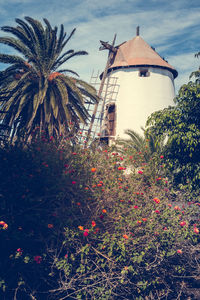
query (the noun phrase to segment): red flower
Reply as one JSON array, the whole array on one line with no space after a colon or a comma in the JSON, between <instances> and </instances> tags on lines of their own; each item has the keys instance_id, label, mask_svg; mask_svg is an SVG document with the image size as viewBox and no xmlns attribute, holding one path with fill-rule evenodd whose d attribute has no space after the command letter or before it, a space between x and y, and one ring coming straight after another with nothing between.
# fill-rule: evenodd
<instances>
[{"instance_id":1,"label":"red flower","mask_svg":"<svg viewBox=\"0 0 200 300\"><path fill-rule=\"evenodd\" d=\"M96 172L96 168L91 168L91 172L94 172L92 173Z\"/></svg>"},{"instance_id":2,"label":"red flower","mask_svg":"<svg viewBox=\"0 0 200 300\"><path fill-rule=\"evenodd\" d=\"M89 233L89 230L87 229L86 228L83 234L86 238L87 237Z\"/></svg>"},{"instance_id":3,"label":"red flower","mask_svg":"<svg viewBox=\"0 0 200 300\"><path fill-rule=\"evenodd\" d=\"M162 179L163 178L160 177L156 178L156 181L158 181Z\"/></svg>"},{"instance_id":4,"label":"red flower","mask_svg":"<svg viewBox=\"0 0 200 300\"><path fill-rule=\"evenodd\" d=\"M186 222L184 221L182 221L179 223L181 227L182 227L186 226Z\"/></svg>"},{"instance_id":5,"label":"red flower","mask_svg":"<svg viewBox=\"0 0 200 300\"><path fill-rule=\"evenodd\" d=\"M194 233L198 234L199 233L199 229L196 227L195 226L193 230L194 232Z\"/></svg>"},{"instance_id":6,"label":"red flower","mask_svg":"<svg viewBox=\"0 0 200 300\"><path fill-rule=\"evenodd\" d=\"M178 249L177 252L178 254L182 254L183 253L181 249Z\"/></svg>"},{"instance_id":7,"label":"red flower","mask_svg":"<svg viewBox=\"0 0 200 300\"><path fill-rule=\"evenodd\" d=\"M139 170L138 173L139 174L143 174L143 171Z\"/></svg>"},{"instance_id":8,"label":"red flower","mask_svg":"<svg viewBox=\"0 0 200 300\"><path fill-rule=\"evenodd\" d=\"M138 206L136 205L135 204L134 209L138 209Z\"/></svg>"},{"instance_id":9,"label":"red flower","mask_svg":"<svg viewBox=\"0 0 200 300\"><path fill-rule=\"evenodd\" d=\"M35 256L34 259L37 264L40 264L42 261L42 257L38 255L39 256Z\"/></svg>"},{"instance_id":10,"label":"red flower","mask_svg":"<svg viewBox=\"0 0 200 300\"><path fill-rule=\"evenodd\" d=\"M118 170L123 170L124 168L120 166L119 165Z\"/></svg>"},{"instance_id":11,"label":"red flower","mask_svg":"<svg viewBox=\"0 0 200 300\"><path fill-rule=\"evenodd\" d=\"M152 200L158 204L160 203L160 199L156 198L155 198Z\"/></svg>"},{"instance_id":12,"label":"red flower","mask_svg":"<svg viewBox=\"0 0 200 300\"><path fill-rule=\"evenodd\" d=\"M96 226L96 222L94 221L91 222L93 228L94 227Z\"/></svg>"},{"instance_id":13,"label":"red flower","mask_svg":"<svg viewBox=\"0 0 200 300\"><path fill-rule=\"evenodd\" d=\"M162 155L159 157L162 159L165 157Z\"/></svg>"},{"instance_id":14,"label":"red flower","mask_svg":"<svg viewBox=\"0 0 200 300\"><path fill-rule=\"evenodd\" d=\"M72 184L76 184L76 181L72 181Z\"/></svg>"},{"instance_id":15,"label":"red flower","mask_svg":"<svg viewBox=\"0 0 200 300\"><path fill-rule=\"evenodd\" d=\"M160 214L160 211L159 210L155 210L155 213Z\"/></svg>"},{"instance_id":16,"label":"red flower","mask_svg":"<svg viewBox=\"0 0 200 300\"><path fill-rule=\"evenodd\" d=\"M65 254L64 258L65 256L66 260L68 258L68 254Z\"/></svg>"},{"instance_id":17,"label":"red flower","mask_svg":"<svg viewBox=\"0 0 200 300\"><path fill-rule=\"evenodd\" d=\"M100 229L97 227L94 233L95 234L97 234L98 233Z\"/></svg>"},{"instance_id":18,"label":"red flower","mask_svg":"<svg viewBox=\"0 0 200 300\"><path fill-rule=\"evenodd\" d=\"M3 229L7 229L8 227L8 223L7 225L4 221L0 221L0 225L2 225Z\"/></svg>"},{"instance_id":19,"label":"red flower","mask_svg":"<svg viewBox=\"0 0 200 300\"><path fill-rule=\"evenodd\" d=\"M122 236L126 239L130 239L129 238L127 234L125 234Z\"/></svg>"},{"instance_id":20,"label":"red flower","mask_svg":"<svg viewBox=\"0 0 200 300\"><path fill-rule=\"evenodd\" d=\"M48 224L48 228L53 228L55 226L52 224Z\"/></svg>"}]
</instances>

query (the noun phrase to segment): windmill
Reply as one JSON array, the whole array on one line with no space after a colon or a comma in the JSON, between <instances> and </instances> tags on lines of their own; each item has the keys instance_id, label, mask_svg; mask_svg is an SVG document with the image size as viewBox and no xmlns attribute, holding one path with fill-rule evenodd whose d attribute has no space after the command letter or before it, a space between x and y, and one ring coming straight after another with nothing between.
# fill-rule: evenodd
<instances>
[{"instance_id":1,"label":"windmill","mask_svg":"<svg viewBox=\"0 0 200 300\"><path fill-rule=\"evenodd\" d=\"M98 92L100 99L99 103L94 106L91 112L91 121L87 129L87 142L90 137L94 138L99 134L99 139L109 144L118 137L122 138L126 138L125 130L132 129L141 134L143 134L141 127L144 127L148 117L154 112L165 108L170 105L174 104L173 100L175 96L174 79L178 76L178 72L163 58L147 43L142 39L139 33L139 27L136 28L136 36L132 39L117 46L114 46L116 37L116 34L111 45L110 43L101 41L101 45L100 50L109 50L105 71L100 75L101 81Z\"/></svg>"}]
</instances>

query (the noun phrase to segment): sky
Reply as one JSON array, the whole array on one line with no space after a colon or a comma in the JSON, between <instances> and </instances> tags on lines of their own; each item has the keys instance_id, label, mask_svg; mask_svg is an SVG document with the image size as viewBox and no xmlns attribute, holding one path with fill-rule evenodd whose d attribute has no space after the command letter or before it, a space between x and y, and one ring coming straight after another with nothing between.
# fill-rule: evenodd
<instances>
[{"instance_id":1,"label":"sky","mask_svg":"<svg viewBox=\"0 0 200 300\"><path fill-rule=\"evenodd\" d=\"M136 34L136 27L140 25L140 36L174 67L178 71L179 75L175 80L176 93L180 86L188 82L191 72L198 69L200 64L200 59L194 57L194 54L200 51L200 1L198 0L138 0L35 0L0 0L0 27L5 25L16 26L15 18L24 19L25 16L29 16L43 22L43 18L47 18L52 26L59 26L63 24L67 35L76 27L76 31L73 37L67 45L66 50L73 49L77 51L84 50L90 53L86 56L77 56L68 61L67 68L76 71L83 80L89 82L92 73L102 72L105 67L108 53L105 51L99 51L100 44L100 40L112 42L115 33L117 34L116 45L120 44L133 38ZM0 53L10 53L11 48L0 45ZM6 35L1 30L0 36Z\"/></svg>"}]
</instances>

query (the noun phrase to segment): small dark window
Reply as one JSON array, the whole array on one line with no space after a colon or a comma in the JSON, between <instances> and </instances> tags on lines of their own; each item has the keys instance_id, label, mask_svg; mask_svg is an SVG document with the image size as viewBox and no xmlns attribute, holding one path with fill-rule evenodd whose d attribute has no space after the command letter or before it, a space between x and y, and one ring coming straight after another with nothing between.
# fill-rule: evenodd
<instances>
[{"instance_id":1,"label":"small dark window","mask_svg":"<svg viewBox=\"0 0 200 300\"><path fill-rule=\"evenodd\" d=\"M109 135L112 136L115 134L115 105L113 104L109 106L108 109L108 115L107 113L108 121L108 127Z\"/></svg>"},{"instance_id":2,"label":"small dark window","mask_svg":"<svg viewBox=\"0 0 200 300\"><path fill-rule=\"evenodd\" d=\"M144 70L140 70L139 73L139 77L146 77L150 76L150 72L146 69L142 69Z\"/></svg>"}]
</instances>

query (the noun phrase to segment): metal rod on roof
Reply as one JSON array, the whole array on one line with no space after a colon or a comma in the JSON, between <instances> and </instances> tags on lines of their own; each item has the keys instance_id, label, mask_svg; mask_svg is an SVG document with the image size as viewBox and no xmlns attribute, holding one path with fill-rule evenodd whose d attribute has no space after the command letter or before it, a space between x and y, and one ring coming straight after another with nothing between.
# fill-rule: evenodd
<instances>
[{"instance_id":1,"label":"metal rod on roof","mask_svg":"<svg viewBox=\"0 0 200 300\"><path fill-rule=\"evenodd\" d=\"M139 31L140 27L138 25L136 28L136 36L139 36Z\"/></svg>"}]
</instances>

